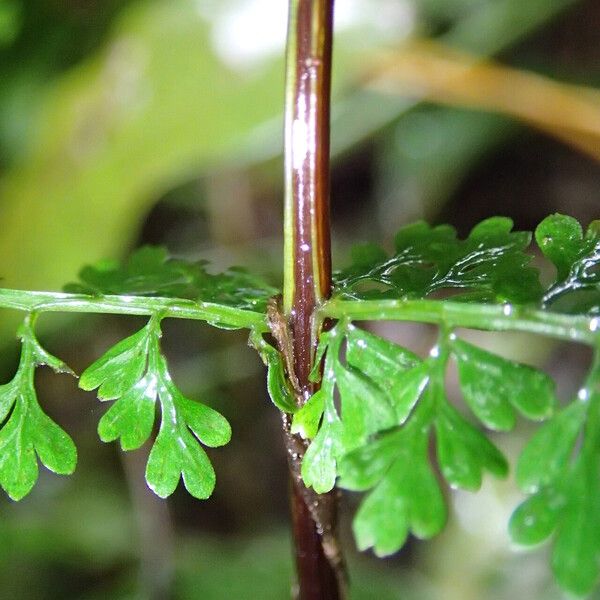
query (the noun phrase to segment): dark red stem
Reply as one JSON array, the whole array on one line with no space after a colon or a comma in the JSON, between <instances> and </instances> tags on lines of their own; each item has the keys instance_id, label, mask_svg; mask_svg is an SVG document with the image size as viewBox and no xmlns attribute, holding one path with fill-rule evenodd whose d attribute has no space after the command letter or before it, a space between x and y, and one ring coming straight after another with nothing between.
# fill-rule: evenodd
<instances>
[{"instance_id":1,"label":"dark red stem","mask_svg":"<svg viewBox=\"0 0 600 600\"><path fill-rule=\"evenodd\" d=\"M331 295L331 256L329 230L329 151L331 66L333 23L333 0L291 0L288 40L285 155L286 159L285 262L284 310L292 338L294 369L303 403L315 390L308 377L313 365L316 340L313 328L313 315L322 301ZM300 476L300 466L306 445L304 441L290 434L288 420L283 419L292 480L291 503L293 531L298 579L297 596L298 600L338 600L344 597L345 581L336 533L337 491L320 496L305 488Z\"/></svg>"}]
</instances>

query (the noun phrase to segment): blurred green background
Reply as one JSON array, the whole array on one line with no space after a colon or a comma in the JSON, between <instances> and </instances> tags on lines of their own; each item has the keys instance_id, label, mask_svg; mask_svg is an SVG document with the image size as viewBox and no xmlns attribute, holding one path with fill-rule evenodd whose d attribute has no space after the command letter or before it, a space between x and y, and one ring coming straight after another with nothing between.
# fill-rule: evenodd
<instances>
[{"instance_id":1,"label":"blurred green background","mask_svg":"<svg viewBox=\"0 0 600 600\"><path fill-rule=\"evenodd\" d=\"M125 255L140 243L165 244L174 255L209 258L217 269L240 263L279 283L281 275L283 50L287 8L283 0L0 0L0 273L3 287L58 290L85 263ZM531 229L549 212L561 211L587 222L599 217L600 167L600 55L600 4L595 0L337 0L334 79L332 203L335 265L343 265L351 243L370 240L386 243L401 224L421 218L452 223L464 234L479 219L495 214L511 215L519 228ZM276 414L267 401L260 360L246 347L243 334L217 332L197 324L168 322L163 342L179 385L190 395L211 402L232 421L234 436L230 446L211 452L219 480L213 498L201 504L179 490L167 503L153 497L143 482L146 449L126 455L98 441L95 428L105 408L64 376L38 374L41 405L73 435L81 454L76 474L68 479L44 473L31 495L18 504L0 500L0 599L287 599L292 570L287 525L286 473ZM454 511L444 535L428 543L411 541L398 556L382 561L354 553L349 524L355 497L343 500L342 537L347 543L355 600L562 599L548 573L545 552L514 554L505 531L508 514L520 497L511 480L485 483L480 494L448 493ZM45 344L79 372L109 346L141 325L137 319L85 317L75 320L49 316L42 319ZM496 351L543 366L557 378L562 397L575 390L588 358L583 350L510 336L493 337ZM0 321L3 349L0 370L6 381L15 367L16 344L12 342L18 316L4 312ZM430 328L378 326L378 331L425 353L433 339ZM524 425L516 434L496 440L513 457L529 432ZM485 73L470 71L471 63L487 58Z\"/></svg>"}]
</instances>

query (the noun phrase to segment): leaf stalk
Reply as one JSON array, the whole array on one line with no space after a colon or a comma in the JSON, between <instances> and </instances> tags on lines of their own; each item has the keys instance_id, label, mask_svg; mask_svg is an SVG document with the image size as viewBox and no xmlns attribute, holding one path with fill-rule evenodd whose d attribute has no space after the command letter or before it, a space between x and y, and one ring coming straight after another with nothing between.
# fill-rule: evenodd
<instances>
[{"instance_id":1,"label":"leaf stalk","mask_svg":"<svg viewBox=\"0 0 600 600\"><path fill-rule=\"evenodd\" d=\"M575 341L594 346L598 344L600 333L600 319L596 316L570 315L524 306L458 302L446 300L368 300L357 301L334 298L321 305L318 315L321 320L329 318L336 319L344 318L361 321L374 320L421 322L442 325L451 328L459 327L492 331L519 331L547 336L567 341Z\"/></svg>"},{"instance_id":2,"label":"leaf stalk","mask_svg":"<svg viewBox=\"0 0 600 600\"><path fill-rule=\"evenodd\" d=\"M22 311L39 313L46 312L113 314L148 316L159 314L164 318L179 318L205 321L216 326L232 328L248 328L263 332L269 331L264 313L212 303L173 298L124 295L88 296L89 295L52 292L43 292L7 289L0 289L0 307Z\"/></svg>"}]
</instances>

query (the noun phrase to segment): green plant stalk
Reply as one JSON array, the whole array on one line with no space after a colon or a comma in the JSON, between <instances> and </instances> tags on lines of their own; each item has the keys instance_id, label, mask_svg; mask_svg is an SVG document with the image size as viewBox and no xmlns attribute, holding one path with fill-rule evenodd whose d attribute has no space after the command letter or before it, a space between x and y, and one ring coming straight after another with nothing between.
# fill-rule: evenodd
<instances>
[{"instance_id":1,"label":"green plant stalk","mask_svg":"<svg viewBox=\"0 0 600 600\"><path fill-rule=\"evenodd\" d=\"M551 312L523 306L466 303L436 300L377 300L363 301L345 300L334 298L324 303L318 311L319 320L327 319L410 321L492 331L517 331L547 336L567 341L575 341L596 347L600 328L600 318L592 316L571 315ZM268 327L264 314L217 304L161 297L148 297L124 295L109 295L100 297L63 293L0 289L0 308L39 313L50 312L111 314L149 316L159 313L165 318L178 318L220 323L233 327L253 329L259 332L268 332Z\"/></svg>"},{"instance_id":2,"label":"green plant stalk","mask_svg":"<svg viewBox=\"0 0 600 600\"><path fill-rule=\"evenodd\" d=\"M160 313L164 317L207 321L212 324L221 324L228 327L253 329L260 332L268 332L268 326L263 313L211 303L161 297L149 297L125 295L109 295L96 297L78 294L0 289L0 307L22 311L40 313L49 312L111 314L149 316Z\"/></svg>"},{"instance_id":3,"label":"green plant stalk","mask_svg":"<svg viewBox=\"0 0 600 600\"><path fill-rule=\"evenodd\" d=\"M593 346L597 345L600 318L592 316L571 315L550 312L524 306L480 304L435 300L376 300L361 301L333 299L323 304L319 310L320 320L331 318L335 319L364 320L408 321L441 324L452 328L459 327L492 331L517 331L549 336L558 339L585 343Z\"/></svg>"}]
</instances>

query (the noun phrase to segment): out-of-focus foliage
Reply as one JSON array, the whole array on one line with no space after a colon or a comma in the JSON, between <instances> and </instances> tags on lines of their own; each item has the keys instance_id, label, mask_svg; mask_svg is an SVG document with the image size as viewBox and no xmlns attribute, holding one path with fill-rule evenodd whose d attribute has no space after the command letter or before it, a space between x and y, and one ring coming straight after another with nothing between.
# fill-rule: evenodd
<instances>
[{"instance_id":1,"label":"out-of-focus foliage","mask_svg":"<svg viewBox=\"0 0 600 600\"><path fill-rule=\"evenodd\" d=\"M64 287L65 291L80 294L96 295L119 294L187 298L200 302L207 302L260 312L264 312L268 298L274 295L278 290L241 268L231 268L222 273L214 274L207 272L207 261L189 261L170 258L165 248L146 246L135 251L124 264L108 260L84 267L79 274L80 283L69 283Z\"/></svg>"},{"instance_id":2,"label":"out-of-focus foliage","mask_svg":"<svg viewBox=\"0 0 600 600\"><path fill-rule=\"evenodd\" d=\"M255 126L280 112L282 103L281 61L249 76L224 67L211 50L208 25L190 1L178 0L173 2L151 2L136 4L121 15L99 53L65 74L45 92L45 100L38 113L27 153L5 174L1 183L3 209L0 269L8 285L55 287L82 263L117 254L138 232L141 216L172 181L222 155Z\"/></svg>"},{"instance_id":3,"label":"out-of-focus foliage","mask_svg":"<svg viewBox=\"0 0 600 600\"><path fill-rule=\"evenodd\" d=\"M532 495L515 511L510 524L511 535L516 542L525 546L535 546L555 534L552 558L552 568L560 584L566 589L578 595L586 595L596 586L599 574L598 563L600 548L595 534L600 527L599 516L597 465L598 461L598 414L600 403L598 388L600 371L597 366L580 395L573 403L540 429L528 445L520 458L518 476L521 487ZM576 441L583 431L583 443L576 456L572 457Z\"/></svg>"},{"instance_id":4,"label":"out-of-focus foliage","mask_svg":"<svg viewBox=\"0 0 600 600\"><path fill-rule=\"evenodd\" d=\"M181 600L220 599L223 587L227 586L227 593L239 598L254 597L266 600L280 600L290 595L291 566L287 556L289 552L289 541L282 535L262 536L254 540L240 543L236 546L208 541L185 544L182 549L179 571L179 583L175 586ZM389 572L373 564L361 563L353 556L349 566L353 574L353 582L349 596L350 600L430 600L432 596L428 586L422 581ZM206 567L198 569L198 563L203 563Z\"/></svg>"},{"instance_id":5,"label":"out-of-focus foliage","mask_svg":"<svg viewBox=\"0 0 600 600\"><path fill-rule=\"evenodd\" d=\"M248 136L260 126L283 113L283 56L278 45L259 64L235 66L225 63L215 44L211 9L191 0L167 2L137 2L119 12L98 51L44 87L36 89L37 109L18 115L28 121L26 147L0 179L1 203L0 225L5 233L0 241L0 272L8 286L51 288L76 272L80 264L117 254L138 234L141 219L160 194L175 183L194 175L209 165L241 151L242 146L253 149L245 156L266 156ZM355 71L348 67L358 50L341 35L337 50L339 67L338 87L349 80ZM279 126L267 145L272 148L267 157L279 153ZM281 22L270 24L285 37L285 10ZM236 14L234 5L226 7L230 15ZM215 8L216 17L224 10Z\"/></svg>"},{"instance_id":6,"label":"out-of-focus foliage","mask_svg":"<svg viewBox=\"0 0 600 600\"><path fill-rule=\"evenodd\" d=\"M72 21L52 28L61 15L43 2L24 5L13 0L15 42L6 48L4 60L18 68L19 76L7 81L3 115L11 125L25 120L24 147L0 180L2 208L0 225L5 233L0 242L0 271L10 287L55 287L76 272L79 264L119 253L138 231L140 219L161 192L216 160L246 148L245 157L264 156L265 136L256 137L259 147L250 142L247 135L282 112L283 89L281 48L276 42L267 59L237 68L224 62L214 45L216 36L230 20L229 36L235 31L234 15L253 3L206 5L188 0L134 3L117 12L125 3L116 1L95 12L72 8ZM364 35L364 29L340 26L336 49L336 87L343 88L363 66L355 57L398 35L389 25L395 23L404 34L420 19L425 26L429 19L452 22L450 41L471 50L488 54L516 39L571 3L567 0L534 3L525 16L512 0L498 4L482 0L451 3L452 9L428 2L415 13L408 1L395 8L381 1L393 17L387 23L387 35ZM358 94L348 96L334 112L334 140L340 149L336 128L345 136L344 148L395 118L406 105ZM54 54L26 40L40 39L33 24L45 14L49 32L56 36ZM99 48L95 53L44 86L56 64L67 67L86 54L84 49ZM363 7L347 11L349 22L360 23L361 15L376 24L378 15ZM83 42L74 53L72 33L80 21L87 25ZM13 59L27 51L31 54L31 69ZM20 91L37 106L28 111L18 99ZM38 68L37 61L54 59L54 67ZM269 140L270 156L278 152L278 141ZM268 130L278 139L279 125ZM18 107L18 114L10 116L10 106ZM29 75L38 83L27 88ZM274 24L284 34L285 22ZM475 32L485 44L473 42ZM358 109L362 115L360 123L354 117ZM506 19L493 23L500 13Z\"/></svg>"},{"instance_id":7,"label":"out-of-focus foliage","mask_svg":"<svg viewBox=\"0 0 600 600\"><path fill-rule=\"evenodd\" d=\"M596 88L569 84L531 72L502 66L439 44L419 42L407 44L400 50L380 56L373 66L369 86L383 93L391 93L452 106L465 107L510 116L542 130L575 147L595 159L600 159L600 93Z\"/></svg>"}]
</instances>

